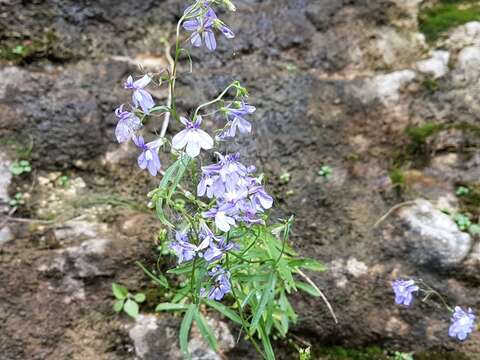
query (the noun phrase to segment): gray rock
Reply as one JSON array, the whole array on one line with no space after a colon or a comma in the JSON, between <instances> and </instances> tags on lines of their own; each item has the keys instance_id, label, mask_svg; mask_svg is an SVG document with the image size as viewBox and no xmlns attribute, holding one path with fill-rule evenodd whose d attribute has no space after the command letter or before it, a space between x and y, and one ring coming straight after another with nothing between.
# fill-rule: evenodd
<instances>
[{"instance_id":1,"label":"gray rock","mask_svg":"<svg viewBox=\"0 0 480 360\"><path fill-rule=\"evenodd\" d=\"M13 236L11 231L9 227L5 226L4 227L0 229L0 246L1 246L13 240Z\"/></svg>"},{"instance_id":2,"label":"gray rock","mask_svg":"<svg viewBox=\"0 0 480 360\"><path fill-rule=\"evenodd\" d=\"M138 359L145 360L179 360L183 359L181 352L177 344L178 329L178 324L170 317L161 317L154 315L139 315L134 326L130 329L129 334L134 343L135 352ZM188 347L192 360L221 360L222 356L210 349L203 339L197 327L193 325L190 333L190 337ZM224 322L211 318L207 318L207 322L211 328L217 339L220 353L225 353L235 347L235 340L228 327Z\"/></svg>"},{"instance_id":3,"label":"gray rock","mask_svg":"<svg viewBox=\"0 0 480 360\"><path fill-rule=\"evenodd\" d=\"M8 188L12 178L12 175L9 169L10 165L10 160L5 153L0 152L0 212L5 211L8 207L8 202L10 199L8 193Z\"/></svg>"},{"instance_id":4,"label":"gray rock","mask_svg":"<svg viewBox=\"0 0 480 360\"><path fill-rule=\"evenodd\" d=\"M404 231L404 238L409 244L412 250L412 258L417 264L426 265L438 266L445 268L460 265L467 256L472 246L472 240L469 234L460 231L454 221L447 215L438 210L428 201L421 199L415 200L415 205L403 208L397 213L403 223Z\"/></svg>"}]
</instances>

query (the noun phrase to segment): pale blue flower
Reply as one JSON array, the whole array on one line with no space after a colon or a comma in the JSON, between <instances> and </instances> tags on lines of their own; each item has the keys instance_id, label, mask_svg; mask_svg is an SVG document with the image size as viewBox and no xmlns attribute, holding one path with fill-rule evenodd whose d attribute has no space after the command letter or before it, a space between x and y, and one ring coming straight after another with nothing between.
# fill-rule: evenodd
<instances>
[{"instance_id":1,"label":"pale blue flower","mask_svg":"<svg viewBox=\"0 0 480 360\"><path fill-rule=\"evenodd\" d=\"M415 285L414 280L396 280L392 285L393 290L395 294L395 300L396 304L408 306L410 305L413 299L412 293L418 291L419 287Z\"/></svg>"},{"instance_id":2,"label":"pale blue flower","mask_svg":"<svg viewBox=\"0 0 480 360\"><path fill-rule=\"evenodd\" d=\"M177 150L184 149L182 148L186 147L186 152L192 159L200 154L200 149L208 150L213 148L213 139L204 131L200 127L202 120L202 116L198 115L194 123L191 122L187 119L181 116L180 121L187 127L181 131L173 137L172 142L172 147Z\"/></svg>"},{"instance_id":3,"label":"pale blue flower","mask_svg":"<svg viewBox=\"0 0 480 360\"><path fill-rule=\"evenodd\" d=\"M453 314L451 320L451 324L449 328L449 336L454 337L462 341L466 339L471 332L475 329L475 321L476 317L474 314L472 309L470 308L465 312L460 306L456 306Z\"/></svg>"},{"instance_id":4,"label":"pale blue flower","mask_svg":"<svg viewBox=\"0 0 480 360\"><path fill-rule=\"evenodd\" d=\"M150 83L152 79L148 75L144 75L141 79L134 81L132 76L128 77L124 85L125 89L133 90L132 97L132 101L135 107L140 106L145 113L148 113L150 109L156 106L150 93L147 92L144 88Z\"/></svg>"},{"instance_id":5,"label":"pale blue flower","mask_svg":"<svg viewBox=\"0 0 480 360\"><path fill-rule=\"evenodd\" d=\"M134 135L136 130L140 129L142 126L141 120L132 112L127 111L123 109L124 105L123 104L115 110L115 113L118 119L119 119L115 130L115 135L119 144L127 141Z\"/></svg>"},{"instance_id":6,"label":"pale blue flower","mask_svg":"<svg viewBox=\"0 0 480 360\"><path fill-rule=\"evenodd\" d=\"M212 277L213 285L209 292L204 287L200 291L200 295L209 299L218 301L222 300L225 295L231 291L230 276L230 272L226 271L219 266L215 266L208 274Z\"/></svg>"},{"instance_id":7,"label":"pale blue flower","mask_svg":"<svg viewBox=\"0 0 480 360\"><path fill-rule=\"evenodd\" d=\"M152 176L156 176L161 167L161 165L158 153L159 149L161 145L161 139L145 144L143 136L134 136L132 139L137 147L141 149L142 151L138 158L138 166L142 169L148 169L148 170Z\"/></svg>"}]
</instances>

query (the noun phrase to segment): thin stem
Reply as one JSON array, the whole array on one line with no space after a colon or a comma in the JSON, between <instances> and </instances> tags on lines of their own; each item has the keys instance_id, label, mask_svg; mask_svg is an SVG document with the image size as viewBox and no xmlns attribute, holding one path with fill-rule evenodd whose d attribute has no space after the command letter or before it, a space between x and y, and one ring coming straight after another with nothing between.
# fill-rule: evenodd
<instances>
[{"instance_id":1,"label":"thin stem","mask_svg":"<svg viewBox=\"0 0 480 360\"><path fill-rule=\"evenodd\" d=\"M198 298L195 287L195 274L197 257L196 255L193 261L192 267L191 280L190 279L191 285L191 293L194 298L194 302L198 305Z\"/></svg>"},{"instance_id":2,"label":"thin stem","mask_svg":"<svg viewBox=\"0 0 480 360\"><path fill-rule=\"evenodd\" d=\"M419 289L425 293L426 293L426 297L422 300L425 301L429 298L431 294L436 295L441 301L446 308L451 312L453 312L453 311L452 307L448 304L444 297L437 291L430 286L421 279L418 281L428 288L427 290L421 289Z\"/></svg>"},{"instance_id":3,"label":"thin stem","mask_svg":"<svg viewBox=\"0 0 480 360\"><path fill-rule=\"evenodd\" d=\"M165 46L165 50L167 61L169 62L172 73L176 68L175 66L175 62L173 59L170 54L171 45L166 40ZM165 137L166 132L168 128L171 113L169 111L165 113L165 117L162 126L161 130L160 135L161 138ZM170 110L171 109L172 103L172 98L173 92L169 82L169 89L167 102L167 106Z\"/></svg>"},{"instance_id":4,"label":"thin stem","mask_svg":"<svg viewBox=\"0 0 480 360\"><path fill-rule=\"evenodd\" d=\"M196 109L192 119L193 120L196 118L199 111L201 109L205 107L213 104L221 100L225 95L232 87L236 86L236 82L233 82L216 98L215 99L200 105Z\"/></svg>"},{"instance_id":5,"label":"thin stem","mask_svg":"<svg viewBox=\"0 0 480 360\"><path fill-rule=\"evenodd\" d=\"M266 355L263 352L256 341L251 333L250 334L248 323L245 319L241 305L239 300L235 293L235 290L233 285L231 279L229 280L232 293L239 311L239 315L242 323L242 327L244 328L247 335L247 339L251 342L257 352L261 355L263 359L267 359ZM229 259L229 255L227 252L226 256L226 260L227 268L228 268Z\"/></svg>"}]
</instances>

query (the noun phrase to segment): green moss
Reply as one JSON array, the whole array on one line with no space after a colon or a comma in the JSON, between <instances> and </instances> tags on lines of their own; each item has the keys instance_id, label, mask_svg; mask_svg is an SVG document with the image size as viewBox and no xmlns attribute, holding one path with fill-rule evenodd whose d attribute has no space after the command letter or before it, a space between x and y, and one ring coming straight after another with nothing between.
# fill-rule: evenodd
<instances>
[{"instance_id":1,"label":"green moss","mask_svg":"<svg viewBox=\"0 0 480 360\"><path fill-rule=\"evenodd\" d=\"M406 183L405 175L403 171L401 169L397 168L394 169L390 171L389 176L393 185L397 187L404 187Z\"/></svg>"},{"instance_id":2,"label":"green moss","mask_svg":"<svg viewBox=\"0 0 480 360\"><path fill-rule=\"evenodd\" d=\"M363 349L351 349L338 346L333 347L321 349L318 354L322 359L329 360L386 360L391 359L380 347L374 346Z\"/></svg>"},{"instance_id":3,"label":"green moss","mask_svg":"<svg viewBox=\"0 0 480 360\"><path fill-rule=\"evenodd\" d=\"M414 127L409 127L405 130L410 139L412 143L416 143L421 144L425 143L428 138L432 136L445 129L445 125L443 124L434 123L430 122L420 126Z\"/></svg>"},{"instance_id":4,"label":"green moss","mask_svg":"<svg viewBox=\"0 0 480 360\"><path fill-rule=\"evenodd\" d=\"M393 170L402 168L413 165L414 167L423 166L428 163L430 155L430 151L427 140L441 132L451 129L461 130L474 136L480 137L480 127L466 122L461 122L444 124L432 122L429 122L422 125L408 127L405 132L409 139L409 142L405 145L396 149L392 154L393 162Z\"/></svg>"},{"instance_id":5,"label":"green moss","mask_svg":"<svg viewBox=\"0 0 480 360\"><path fill-rule=\"evenodd\" d=\"M443 34L453 27L459 26L468 22L480 20L480 2L471 0L440 0L438 4L432 7L423 9L419 15L419 23L420 29L425 35L428 41L435 41Z\"/></svg>"},{"instance_id":6,"label":"green moss","mask_svg":"<svg viewBox=\"0 0 480 360\"><path fill-rule=\"evenodd\" d=\"M64 48L57 33L50 30L46 30L33 39L28 35L22 36L18 38L11 38L4 41L0 46L0 58L20 64L21 63L28 63L36 60L47 59L53 61L62 61L72 57L73 55L70 49Z\"/></svg>"},{"instance_id":7,"label":"green moss","mask_svg":"<svg viewBox=\"0 0 480 360\"><path fill-rule=\"evenodd\" d=\"M428 77L423 80L422 85L427 91L432 93L437 91L439 89L439 85L437 81L433 78L432 77Z\"/></svg>"},{"instance_id":8,"label":"green moss","mask_svg":"<svg viewBox=\"0 0 480 360\"><path fill-rule=\"evenodd\" d=\"M462 213L469 214L473 219L477 219L480 215L480 183L476 182L478 183L461 184L467 188L468 188L468 192L462 193L458 198L460 206L460 210Z\"/></svg>"}]
</instances>

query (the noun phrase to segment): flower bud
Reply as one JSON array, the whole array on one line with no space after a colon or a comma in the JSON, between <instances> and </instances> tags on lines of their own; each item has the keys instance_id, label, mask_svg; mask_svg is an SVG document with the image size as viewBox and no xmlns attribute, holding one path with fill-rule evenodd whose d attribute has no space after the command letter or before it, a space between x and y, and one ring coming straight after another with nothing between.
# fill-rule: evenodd
<instances>
[{"instance_id":1,"label":"flower bud","mask_svg":"<svg viewBox=\"0 0 480 360\"><path fill-rule=\"evenodd\" d=\"M236 6L229 0L223 0L223 4L227 7L228 10L233 12L236 11Z\"/></svg>"}]
</instances>

